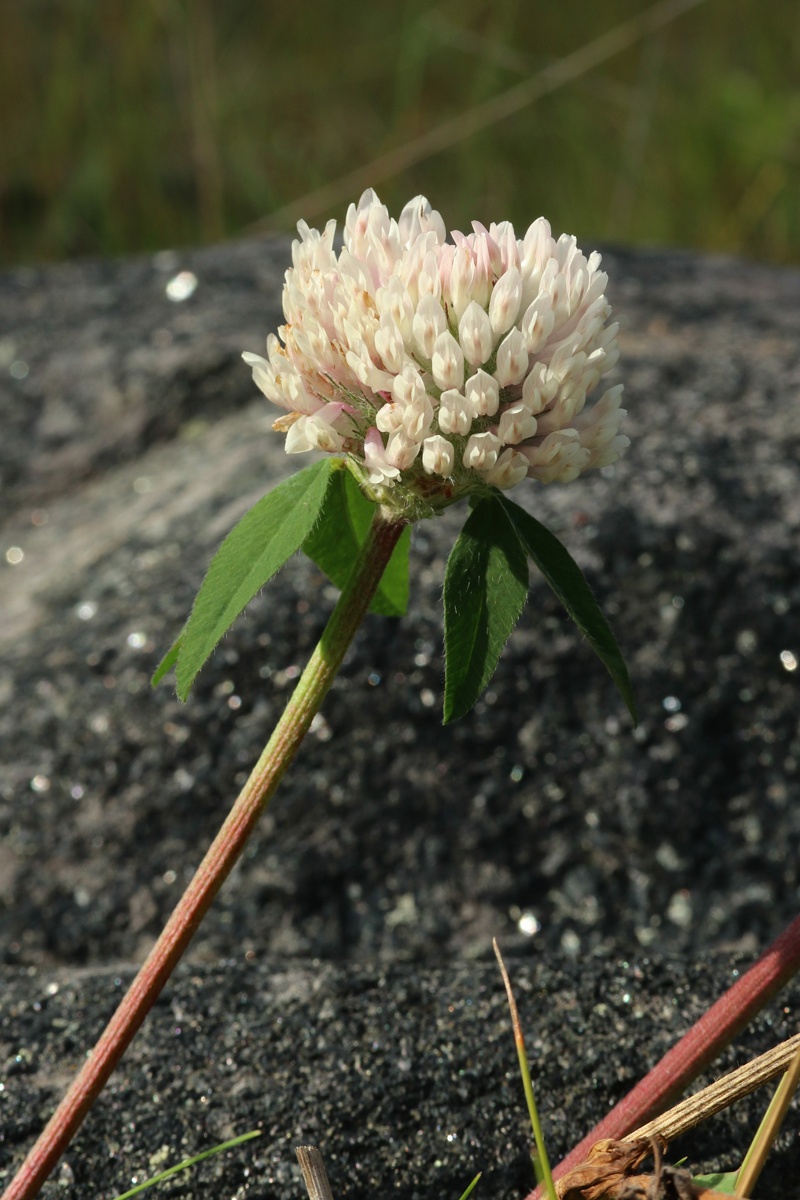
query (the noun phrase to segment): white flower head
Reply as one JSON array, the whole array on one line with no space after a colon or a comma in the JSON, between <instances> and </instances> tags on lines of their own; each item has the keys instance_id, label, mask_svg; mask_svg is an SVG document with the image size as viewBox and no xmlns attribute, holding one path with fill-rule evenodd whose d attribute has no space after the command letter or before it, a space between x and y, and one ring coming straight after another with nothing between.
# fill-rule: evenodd
<instances>
[{"instance_id":1,"label":"white flower head","mask_svg":"<svg viewBox=\"0 0 800 1200\"><path fill-rule=\"evenodd\" d=\"M396 221L370 188L347 212L342 250L336 254L332 220L321 233L300 222L282 297L286 324L267 340L267 357L244 353L256 384L271 402L286 410L274 427L286 433L286 450L292 454L314 449L345 456L371 497L397 509L438 508L486 487L512 488L526 476L544 482L573 480L585 470L614 463L629 443L621 432L620 385L594 399L592 393L619 356L598 253L585 258L572 237L553 238L548 223L540 217L519 240L508 222L486 228L476 221L470 234L453 231L448 242L444 221L423 196L412 199Z\"/></svg>"}]
</instances>

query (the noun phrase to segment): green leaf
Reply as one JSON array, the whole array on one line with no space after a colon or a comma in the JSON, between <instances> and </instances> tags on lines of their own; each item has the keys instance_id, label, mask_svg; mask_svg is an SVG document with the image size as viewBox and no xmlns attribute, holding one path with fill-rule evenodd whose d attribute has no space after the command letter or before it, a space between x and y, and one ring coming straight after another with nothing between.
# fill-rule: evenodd
<instances>
[{"instance_id":1,"label":"green leaf","mask_svg":"<svg viewBox=\"0 0 800 1200\"><path fill-rule=\"evenodd\" d=\"M351 472L342 465L342 469L333 471L320 520L303 543L302 549L322 570L336 587L342 589L349 577L358 553L366 538L376 506L364 496ZM369 610L387 616L403 616L407 610L409 589L408 566L410 525L404 532L395 548Z\"/></svg>"},{"instance_id":2,"label":"green leaf","mask_svg":"<svg viewBox=\"0 0 800 1200\"><path fill-rule=\"evenodd\" d=\"M484 497L472 510L449 556L444 581L444 620L445 676L444 722L448 723L466 714L481 694L494 672L503 647L518 619L525 602L528 586L528 568L524 546L496 496Z\"/></svg>"},{"instance_id":3,"label":"green leaf","mask_svg":"<svg viewBox=\"0 0 800 1200\"><path fill-rule=\"evenodd\" d=\"M716 1173L704 1175L693 1176L692 1181L696 1186L720 1192L727 1194L736 1195L736 1182L738 1171L722 1173Z\"/></svg>"},{"instance_id":4,"label":"green leaf","mask_svg":"<svg viewBox=\"0 0 800 1200\"><path fill-rule=\"evenodd\" d=\"M183 634L180 634L160 663L153 675L151 681L151 686L156 687L172 667L178 659L182 642Z\"/></svg>"},{"instance_id":5,"label":"green leaf","mask_svg":"<svg viewBox=\"0 0 800 1200\"><path fill-rule=\"evenodd\" d=\"M607 669L627 706L635 725L639 722L635 702L627 669L617 642L580 569L561 542L539 522L518 505L503 495L497 494L498 503L514 526L520 539L534 562L579 629Z\"/></svg>"},{"instance_id":6,"label":"green leaf","mask_svg":"<svg viewBox=\"0 0 800 1200\"><path fill-rule=\"evenodd\" d=\"M251 599L301 546L319 518L336 460L324 459L295 474L264 496L244 515L224 541L211 563L194 603L191 614L179 638L156 673L159 678L176 660L177 692L184 701L197 674L229 627Z\"/></svg>"},{"instance_id":7,"label":"green leaf","mask_svg":"<svg viewBox=\"0 0 800 1200\"><path fill-rule=\"evenodd\" d=\"M255 1130L231 1139L197 1155L187 1159L141 1183L117 1197L116 1200L129 1200L143 1191L205 1160L254 1138L261 1136L261 1130Z\"/></svg>"}]
</instances>

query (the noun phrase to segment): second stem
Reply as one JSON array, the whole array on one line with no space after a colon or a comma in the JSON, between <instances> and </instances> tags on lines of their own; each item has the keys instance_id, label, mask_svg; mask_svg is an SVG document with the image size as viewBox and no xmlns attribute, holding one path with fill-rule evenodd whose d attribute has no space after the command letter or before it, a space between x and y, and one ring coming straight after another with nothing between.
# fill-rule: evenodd
<instances>
[{"instance_id":1,"label":"second stem","mask_svg":"<svg viewBox=\"0 0 800 1200\"><path fill-rule=\"evenodd\" d=\"M72 1139L183 954L216 895L241 854L260 817L296 753L336 675L355 634L365 615L406 522L378 508L366 539L326 627L266 747L174 912L85 1064L12 1181L1 1200L33 1200Z\"/></svg>"}]
</instances>

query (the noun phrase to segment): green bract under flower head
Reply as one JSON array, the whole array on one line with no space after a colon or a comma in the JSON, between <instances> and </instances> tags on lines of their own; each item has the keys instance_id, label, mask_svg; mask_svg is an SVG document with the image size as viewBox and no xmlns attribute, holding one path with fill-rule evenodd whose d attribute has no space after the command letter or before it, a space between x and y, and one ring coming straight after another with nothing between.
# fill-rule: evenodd
<instances>
[{"instance_id":1,"label":"green bract under flower head","mask_svg":"<svg viewBox=\"0 0 800 1200\"><path fill-rule=\"evenodd\" d=\"M316 449L345 456L371 497L396 509L440 508L487 485L509 490L527 476L544 482L573 480L585 470L615 462L630 441L619 433L621 386L612 387L587 407L587 399L617 360L616 324L607 324L611 310L604 293L607 281L596 252L585 258L572 236L552 237L548 221L539 217L519 240L509 222L447 236L443 220L423 196L412 199L396 222L370 189L348 210L341 253L334 252L334 220L321 233L300 222L282 297L286 324L267 339L267 357L244 353L257 385L271 401L288 411L273 427L286 433L287 453Z\"/></svg>"}]
</instances>

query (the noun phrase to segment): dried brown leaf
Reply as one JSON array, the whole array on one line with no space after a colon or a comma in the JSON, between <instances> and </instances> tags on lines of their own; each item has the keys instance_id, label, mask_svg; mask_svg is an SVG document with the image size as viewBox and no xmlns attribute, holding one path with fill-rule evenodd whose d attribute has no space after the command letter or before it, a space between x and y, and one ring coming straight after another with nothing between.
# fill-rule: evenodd
<instances>
[{"instance_id":1,"label":"dried brown leaf","mask_svg":"<svg viewBox=\"0 0 800 1200\"><path fill-rule=\"evenodd\" d=\"M666 1144L663 1138L650 1137L626 1141L604 1139L593 1145L586 1160L556 1182L556 1190L560 1200L716 1200L726 1200L723 1194L694 1184L688 1171L663 1164L662 1157ZM654 1171L649 1174L635 1173L646 1157L651 1154L654 1159Z\"/></svg>"}]
</instances>

